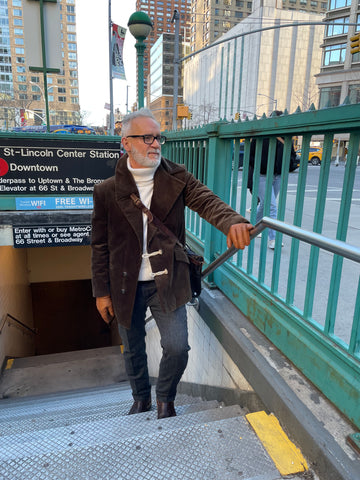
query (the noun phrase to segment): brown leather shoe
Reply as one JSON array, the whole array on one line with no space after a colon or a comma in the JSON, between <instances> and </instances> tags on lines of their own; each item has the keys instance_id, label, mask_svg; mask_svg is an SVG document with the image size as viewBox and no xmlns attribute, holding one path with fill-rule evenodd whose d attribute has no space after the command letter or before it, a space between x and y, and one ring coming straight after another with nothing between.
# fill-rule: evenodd
<instances>
[{"instance_id":1,"label":"brown leather shoe","mask_svg":"<svg viewBox=\"0 0 360 480\"><path fill-rule=\"evenodd\" d=\"M151 397L147 398L149 399L143 400L134 400L134 402L128 414L129 415L146 412L150 410L152 405L151 401Z\"/></svg>"},{"instance_id":2,"label":"brown leather shoe","mask_svg":"<svg viewBox=\"0 0 360 480\"><path fill-rule=\"evenodd\" d=\"M158 419L172 417L176 416L176 412L174 406L174 402L163 402L157 401L157 405Z\"/></svg>"}]
</instances>

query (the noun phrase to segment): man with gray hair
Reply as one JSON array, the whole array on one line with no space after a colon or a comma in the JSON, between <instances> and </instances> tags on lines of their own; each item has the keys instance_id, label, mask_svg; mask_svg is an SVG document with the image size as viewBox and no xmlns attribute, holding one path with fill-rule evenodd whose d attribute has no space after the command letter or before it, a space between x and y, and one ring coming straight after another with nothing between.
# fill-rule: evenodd
<instances>
[{"instance_id":1,"label":"man with gray hair","mask_svg":"<svg viewBox=\"0 0 360 480\"><path fill-rule=\"evenodd\" d=\"M126 116L122 124L122 143L126 153L119 159L114 176L95 186L94 191L94 207L92 225L92 284L97 307L104 321L109 323L115 315L124 348L125 365L132 389L134 402L128 414L144 412L151 409L152 403L145 345L145 316L148 306L158 326L161 338L162 355L156 389L158 419L176 415L174 404L177 386L187 365L189 351L186 306L192 295L190 286L188 257L181 246L185 244L185 225L184 210L186 206L195 211L227 236L227 245L243 250L250 242L249 232L252 227L247 220L232 209L183 167L161 157L161 145L167 140L160 132L159 124L149 110L142 109ZM148 219L153 213L175 236L168 235ZM138 209L139 199L145 207ZM150 208L150 216L144 212Z\"/></svg>"}]
</instances>

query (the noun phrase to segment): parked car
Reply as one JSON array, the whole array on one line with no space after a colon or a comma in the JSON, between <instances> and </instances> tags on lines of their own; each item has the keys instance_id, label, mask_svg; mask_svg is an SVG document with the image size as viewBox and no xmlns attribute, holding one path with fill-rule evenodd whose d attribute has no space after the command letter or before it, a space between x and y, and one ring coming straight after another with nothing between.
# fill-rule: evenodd
<instances>
[{"instance_id":1,"label":"parked car","mask_svg":"<svg viewBox=\"0 0 360 480\"><path fill-rule=\"evenodd\" d=\"M310 147L308 161L313 165L320 165L322 158L323 149L320 147ZM296 154L300 164L301 153L301 149L300 149L296 151Z\"/></svg>"}]
</instances>

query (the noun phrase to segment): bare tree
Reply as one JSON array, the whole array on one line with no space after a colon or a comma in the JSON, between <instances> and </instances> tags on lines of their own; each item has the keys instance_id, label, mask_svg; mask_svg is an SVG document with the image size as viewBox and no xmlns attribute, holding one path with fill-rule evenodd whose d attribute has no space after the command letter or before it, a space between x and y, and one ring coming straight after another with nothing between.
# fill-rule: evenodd
<instances>
[{"instance_id":1,"label":"bare tree","mask_svg":"<svg viewBox=\"0 0 360 480\"><path fill-rule=\"evenodd\" d=\"M206 103L208 104L204 103L194 108L189 107L192 112L192 123L196 124L197 125L202 124L206 124L217 119L217 108L214 104Z\"/></svg>"}]
</instances>

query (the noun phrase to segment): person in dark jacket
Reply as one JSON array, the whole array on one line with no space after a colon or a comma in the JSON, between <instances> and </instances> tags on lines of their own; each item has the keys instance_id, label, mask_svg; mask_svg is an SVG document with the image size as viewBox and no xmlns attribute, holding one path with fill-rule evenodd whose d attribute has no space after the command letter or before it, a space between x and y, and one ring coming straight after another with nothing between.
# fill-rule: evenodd
<instances>
[{"instance_id":1,"label":"person in dark jacket","mask_svg":"<svg viewBox=\"0 0 360 480\"><path fill-rule=\"evenodd\" d=\"M277 219L277 199L280 189L284 142L283 138L277 136L276 143L276 148L274 166L270 206L270 218ZM258 203L256 217L256 224L261 220L263 216L267 169L269 145L269 138L264 138L263 143L261 156L260 175L258 185ZM250 146L249 175L253 175L255 159L256 144L256 140L252 139ZM271 250L275 248L275 230L269 228L268 235L268 246ZM293 159L296 159L296 154L293 145L291 151L290 170L291 172L293 169ZM279 116L284 112L276 111L276 115ZM253 187L253 180L251 183L251 187Z\"/></svg>"},{"instance_id":2,"label":"person in dark jacket","mask_svg":"<svg viewBox=\"0 0 360 480\"><path fill-rule=\"evenodd\" d=\"M192 296L190 285L188 258L182 247L172 238L157 228L135 204L130 195L135 194L150 211L177 237L181 244L185 244L185 225L184 210L186 206L198 213L227 236L227 245L242 249L249 245L251 224L226 204L182 166L161 157L161 144L166 140L160 133L160 127L149 110L143 109L125 116L122 127L122 143L127 153L119 159L114 176L95 186L92 226L92 284L98 310L107 324L115 315L124 348L125 365L132 389L134 402L128 414L150 411L152 403L145 345L145 314L149 306L160 332L162 353L156 390L158 419L176 415L174 401L178 384L187 364L189 352L186 307Z\"/></svg>"}]
</instances>

